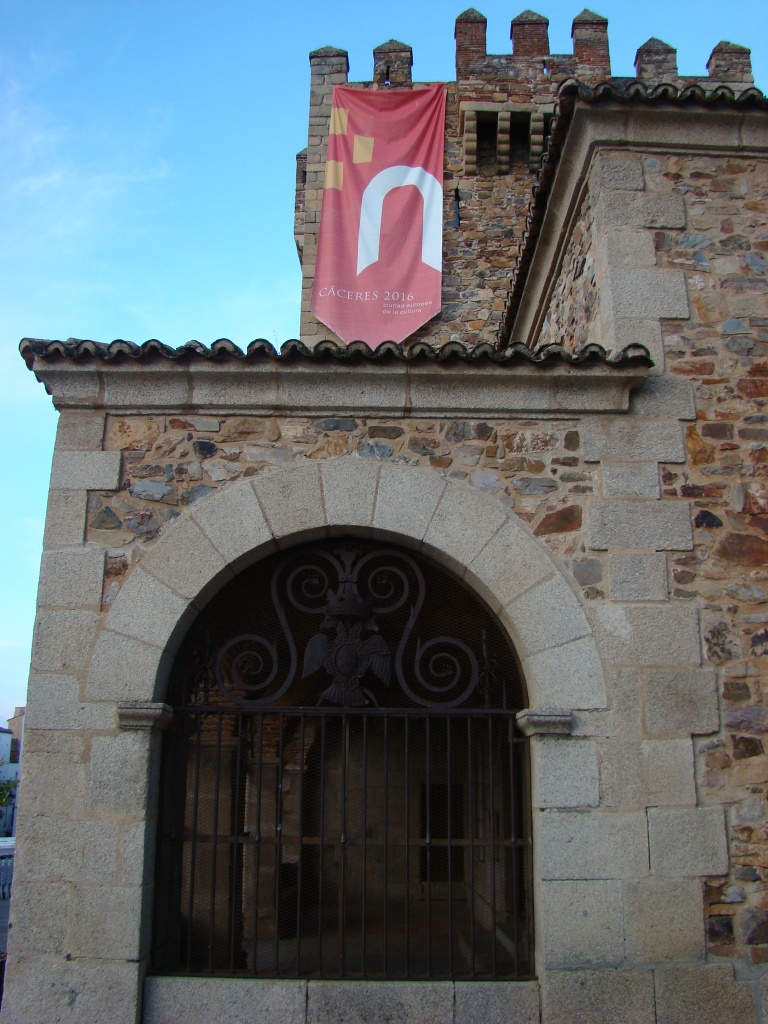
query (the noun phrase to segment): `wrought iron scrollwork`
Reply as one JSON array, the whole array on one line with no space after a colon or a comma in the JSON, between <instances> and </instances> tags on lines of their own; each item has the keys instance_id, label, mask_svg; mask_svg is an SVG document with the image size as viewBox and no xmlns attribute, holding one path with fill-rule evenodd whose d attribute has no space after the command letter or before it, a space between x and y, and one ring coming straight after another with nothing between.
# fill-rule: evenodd
<instances>
[{"instance_id":1,"label":"wrought iron scrollwork","mask_svg":"<svg viewBox=\"0 0 768 1024\"><path fill-rule=\"evenodd\" d=\"M208 640L195 654L205 678L205 688L238 705L273 705L298 681L317 679L323 685L317 701L348 707L379 703L370 685L364 687L363 678L373 676L385 692L395 680L407 701L422 707L457 707L476 693L486 702L497 683L494 659L488 651L484 629L474 645L467 638L442 631L439 614L423 615L428 590L419 560L395 547L359 547L349 541L336 547L318 546L290 551L276 564L269 581L269 619L276 634L269 637L256 629L224 639L213 655ZM429 601L441 601L441 595L434 593Z\"/></svg>"}]
</instances>

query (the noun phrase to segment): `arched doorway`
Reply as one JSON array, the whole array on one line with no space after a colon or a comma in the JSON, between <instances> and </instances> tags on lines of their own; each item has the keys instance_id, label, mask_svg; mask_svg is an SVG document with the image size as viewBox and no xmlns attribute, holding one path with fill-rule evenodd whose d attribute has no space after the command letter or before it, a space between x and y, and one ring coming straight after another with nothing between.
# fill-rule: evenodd
<instances>
[{"instance_id":1,"label":"arched doorway","mask_svg":"<svg viewBox=\"0 0 768 1024\"><path fill-rule=\"evenodd\" d=\"M513 714L527 705L516 654L492 613L463 583L422 555L369 539L339 537L278 552L246 570L224 587L199 615L176 656L167 699L174 709L174 722L165 735L162 767L152 965L154 972L321 978L525 978L533 973L528 757L526 741L517 731Z\"/></svg>"}]
</instances>

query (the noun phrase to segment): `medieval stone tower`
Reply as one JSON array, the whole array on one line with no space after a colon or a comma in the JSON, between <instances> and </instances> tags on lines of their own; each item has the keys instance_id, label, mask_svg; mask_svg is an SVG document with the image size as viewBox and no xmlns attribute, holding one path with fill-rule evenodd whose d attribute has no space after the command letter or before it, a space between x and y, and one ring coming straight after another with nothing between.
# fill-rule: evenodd
<instances>
[{"instance_id":1,"label":"medieval stone tower","mask_svg":"<svg viewBox=\"0 0 768 1024\"><path fill-rule=\"evenodd\" d=\"M308 148L298 156L295 235L303 270L301 337L277 352L267 343L167 346L24 339L21 354L61 411L48 506L30 686L4 1024L171 1024L188 1022L518 1022L528 1024L757 1024L768 1019L768 847L766 814L768 701L768 102L753 86L748 49L725 41L713 47L706 79L679 75L674 48L654 37L637 50L636 79L611 77L607 20L586 9L573 20L573 54L549 54L547 18L528 10L511 20L512 54L487 55L485 17L471 8L456 19L456 80L446 85L442 311L401 344L345 345L311 313L334 84L375 92L413 90L410 46L393 40L375 49L372 81L347 84L347 52L329 46L312 52Z\"/></svg>"}]
</instances>

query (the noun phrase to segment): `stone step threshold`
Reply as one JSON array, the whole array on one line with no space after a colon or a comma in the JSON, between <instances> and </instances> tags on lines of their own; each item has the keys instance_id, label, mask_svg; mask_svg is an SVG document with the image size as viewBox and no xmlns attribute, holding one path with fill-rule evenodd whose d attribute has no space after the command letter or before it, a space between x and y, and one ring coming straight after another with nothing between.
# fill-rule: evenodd
<instances>
[{"instance_id":1,"label":"stone step threshold","mask_svg":"<svg viewBox=\"0 0 768 1024\"><path fill-rule=\"evenodd\" d=\"M151 976L145 979L142 1024L220 1024L223 1020L230 1024L357 1024L468 1024L476 1021L485 1024L537 1024L540 1018L538 982L316 981Z\"/></svg>"}]
</instances>

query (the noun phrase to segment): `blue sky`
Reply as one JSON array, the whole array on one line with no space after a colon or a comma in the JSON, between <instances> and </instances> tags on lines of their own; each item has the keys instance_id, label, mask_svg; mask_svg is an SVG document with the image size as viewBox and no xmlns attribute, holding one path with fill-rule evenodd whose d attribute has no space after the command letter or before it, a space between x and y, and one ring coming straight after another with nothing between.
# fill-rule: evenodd
<instances>
[{"instance_id":1,"label":"blue sky","mask_svg":"<svg viewBox=\"0 0 768 1024\"><path fill-rule=\"evenodd\" d=\"M48 397L17 355L20 337L159 340L172 345L228 337L242 346L258 336L279 344L298 333L300 278L292 231L295 153L306 144L310 50L331 44L350 51L350 80L370 79L373 47L393 37L412 45L416 80L446 80L454 77L453 23L462 3L395 1L369 7L354 3L260 3L242 0L0 0L0 410L7 429L0 459L5 554L0 582L0 722L24 702L46 495L56 417ZM702 76L712 47L723 38L752 47L756 85L768 89L768 0L696 0L627 2L612 0L594 5L608 19L613 74L632 75L635 50L652 35L677 47L680 73ZM570 27L580 1L542 0L535 8L550 19L551 52L571 52ZM509 21L525 7L480 0L487 19L489 52L509 53Z\"/></svg>"}]
</instances>

